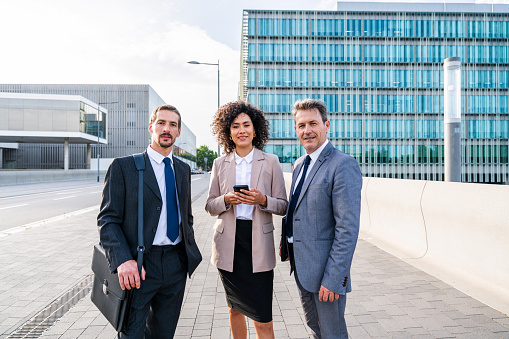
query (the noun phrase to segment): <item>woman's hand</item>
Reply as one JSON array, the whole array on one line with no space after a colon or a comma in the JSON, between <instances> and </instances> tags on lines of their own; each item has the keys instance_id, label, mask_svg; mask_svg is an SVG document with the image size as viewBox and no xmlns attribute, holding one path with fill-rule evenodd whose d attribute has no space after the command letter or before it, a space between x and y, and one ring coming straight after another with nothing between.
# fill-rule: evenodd
<instances>
[{"instance_id":1,"label":"woman's hand","mask_svg":"<svg viewBox=\"0 0 509 339\"><path fill-rule=\"evenodd\" d=\"M250 190L246 190L242 189L240 193L236 193L235 192L237 201L238 201L243 204L252 205L256 205L258 204L264 207L267 207L267 197L260 192L259 190L252 188Z\"/></svg>"},{"instance_id":2,"label":"woman's hand","mask_svg":"<svg viewBox=\"0 0 509 339\"><path fill-rule=\"evenodd\" d=\"M237 205L241 203L237 196L238 193L232 191L230 192L225 194L224 196L224 200L226 205Z\"/></svg>"}]
</instances>

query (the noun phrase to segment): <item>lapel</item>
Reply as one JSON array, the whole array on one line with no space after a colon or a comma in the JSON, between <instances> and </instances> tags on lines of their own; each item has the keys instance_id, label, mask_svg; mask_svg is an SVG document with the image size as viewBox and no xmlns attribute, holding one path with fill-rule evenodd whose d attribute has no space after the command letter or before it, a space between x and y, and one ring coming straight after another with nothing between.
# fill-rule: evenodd
<instances>
[{"instance_id":1,"label":"lapel","mask_svg":"<svg viewBox=\"0 0 509 339\"><path fill-rule=\"evenodd\" d=\"M144 176L144 185L145 185L150 188L150 189L162 202L162 198L154 171L151 165L151 162L148 155L146 151L142 154L144 154L145 164L145 168L146 168Z\"/></svg>"},{"instance_id":2,"label":"lapel","mask_svg":"<svg viewBox=\"0 0 509 339\"><path fill-rule=\"evenodd\" d=\"M295 166L292 173L292 182L290 190L289 198L288 202L290 202L293 194L294 189L296 184L296 180L301 169L303 165L305 156L301 156L303 157L298 158L295 163ZM290 203L288 203L287 209L287 213L290 206Z\"/></svg>"},{"instance_id":3,"label":"lapel","mask_svg":"<svg viewBox=\"0 0 509 339\"><path fill-rule=\"evenodd\" d=\"M298 159L297 159L295 167L292 173L292 182L290 192L290 198L293 193L294 187L295 189L296 182L298 175L300 172L304 163L305 156L303 156Z\"/></svg>"},{"instance_id":4,"label":"lapel","mask_svg":"<svg viewBox=\"0 0 509 339\"><path fill-rule=\"evenodd\" d=\"M236 181L235 168L235 151L233 151L225 156L225 167L227 184L228 192L229 192L233 191L233 185L234 187Z\"/></svg>"},{"instance_id":5,"label":"lapel","mask_svg":"<svg viewBox=\"0 0 509 339\"><path fill-rule=\"evenodd\" d=\"M253 160L252 162L251 173L250 184L250 188L255 188L259 187L258 183L260 175L263 169L264 160L264 156L262 151L261 151L256 148L254 148Z\"/></svg>"},{"instance_id":6,"label":"lapel","mask_svg":"<svg viewBox=\"0 0 509 339\"><path fill-rule=\"evenodd\" d=\"M184 191L185 187L185 183L187 183L187 180L185 178L185 172L183 166L183 165L180 160L173 156L172 158L174 167L176 184L177 190L177 198L178 196L180 206L182 206L182 198L184 197L185 193Z\"/></svg>"},{"instance_id":7,"label":"lapel","mask_svg":"<svg viewBox=\"0 0 509 339\"><path fill-rule=\"evenodd\" d=\"M295 208L297 208L307 191L308 187L309 187L311 182L321 166L326 162L327 158L330 153L334 148L330 142L328 142L327 146L323 149L316 162L313 166L307 177L304 182L300 195Z\"/></svg>"}]
</instances>

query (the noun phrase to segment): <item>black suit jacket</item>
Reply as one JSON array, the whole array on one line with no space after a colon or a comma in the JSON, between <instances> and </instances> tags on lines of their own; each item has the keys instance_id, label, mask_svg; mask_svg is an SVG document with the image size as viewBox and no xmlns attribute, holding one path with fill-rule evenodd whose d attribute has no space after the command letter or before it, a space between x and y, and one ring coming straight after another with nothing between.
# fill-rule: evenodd
<instances>
[{"instance_id":1,"label":"black suit jacket","mask_svg":"<svg viewBox=\"0 0 509 339\"><path fill-rule=\"evenodd\" d=\"M133 156L129 156L114 159L111 164L106 174L100 211L97 218L101 245L102 244L109 262L111 272L115 272L118 266L129 260L136 260L138 241L138 175ZM173 160L181 218L181 227L189 277L192 274L202 259L201 255L195 241L193 226L193 219L191 207L191 174L189 166L173 156ZM144 230L144 244L146 252L150 252L158 224L162 206L162 200L159 187L149 158L145 150L143 154L145 161L143 196Z\"/></svg>"}]
</instances>

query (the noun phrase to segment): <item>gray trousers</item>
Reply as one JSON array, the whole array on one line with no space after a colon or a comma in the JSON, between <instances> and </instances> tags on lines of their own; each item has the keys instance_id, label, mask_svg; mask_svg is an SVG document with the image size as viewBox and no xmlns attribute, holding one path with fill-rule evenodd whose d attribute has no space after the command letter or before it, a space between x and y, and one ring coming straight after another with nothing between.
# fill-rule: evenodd
<instances>
[{"instance_id":1,"label":"gray trousers","mask_svg":"<svg viewBox=\"0 0 509 339\"><path fill-rule=\"evenodd\" d=\"M158 247L154 246L145 256L144 261L144 267L146 271L146 279L141 281L141 289L135 290L128 322L126 328L119 334L119 338L140 339L173 338L176 328L182 304L185 289L187 269L181 262L175 246L166 246Z\"/></svg>"},{"instance_id":2,"label":"gray trousers","mask_svg":"<svg viewBox=\"0 0 509 339\"><path fill-rule=\"evenodd\" d=\"M319 293L313 293L304 289L299 282L297 273L295 270L294 275L298 288L303 309L307 324L313 332L313 337L316 339L348 339L348 335L346 323L344 315L346 306L346 295L339 295L339 299L333 302L323 302L319 300Z\"/></svg>"}]
</instances>

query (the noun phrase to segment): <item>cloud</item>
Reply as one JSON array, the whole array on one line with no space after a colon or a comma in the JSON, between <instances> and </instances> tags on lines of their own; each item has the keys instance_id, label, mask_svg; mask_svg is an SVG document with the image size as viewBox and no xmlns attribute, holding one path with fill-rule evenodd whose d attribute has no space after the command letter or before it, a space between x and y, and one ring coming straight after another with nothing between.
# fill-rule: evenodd
<instances>
[{"instance_id":1,"label":"cloud","mask_svg":"<svg viewBox=\"0 0 509 339\"><path fill-rule=\"evenodd\" d=\"M79 1L72 5L65 1L41 2L20 0L18 4L0 5L0 28L3 33L3 47L0 56L0 71L3 83L121 83L150 84L165 101L178 107L183 115L183 120L196 135L198 147L204 143L215 150L215 142L210 132L210 123L217 106L217 68L212 66L187 64L191 60L214 63L220 60L221 72L221 102L236 100L239 75L239 52L214 40L202 29L174 20L168 20L168 11L172 10L171 3L122 1L104 2L91 1L90 7Z\"/></svg>"}]
</instances>

